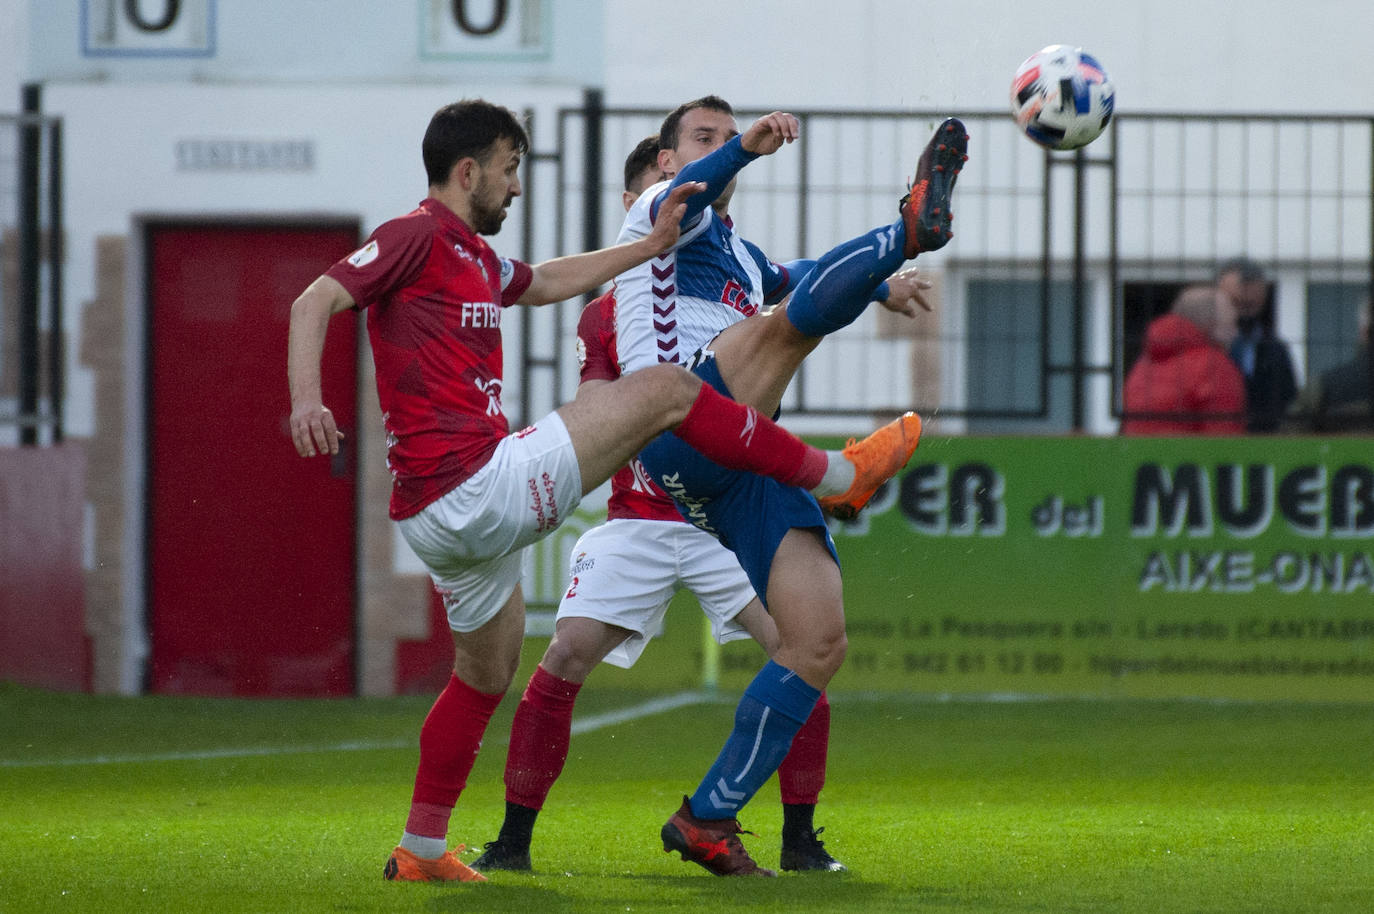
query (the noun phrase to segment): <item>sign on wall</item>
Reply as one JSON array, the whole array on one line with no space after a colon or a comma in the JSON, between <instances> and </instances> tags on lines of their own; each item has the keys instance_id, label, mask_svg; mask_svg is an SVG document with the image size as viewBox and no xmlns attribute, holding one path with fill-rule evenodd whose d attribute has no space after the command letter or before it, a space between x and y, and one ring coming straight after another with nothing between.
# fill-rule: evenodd
<instances>
[{"instance_id":1,"label":"sign on wall","mask_svg":"<svg viewBox=\"0 0 1374 914\"><path fill-rule=\"evenodd\" d=\"M81 0L81 47L83 56L92 57L122 56L209 56L214 53L214 0L153 0L149 2L122 0Z\"/></svg>"},{"instance_id":2,"label":"sign on wall","mask_svg":"<svg viewBox=\"0 0 1374 914\"><path fill-rule=\"evenodd\" d=\"M178 80L193 79L273 82L463 80L479 83L505 82L582 86L602 84L602 4L593 0L411 0L384 4L355 0L339 0L325 5L281 3L268 0L83 0L73 5L30 0L28 80Z\"/></svg>"},{"instance_id":3,"label":"sign on wall","mask_svg":"<svg viewBox=\"0 0 1374 914\"><path fill-rule=\"evenodd\" d=\"M425 14L421 35L422 55L432 59L534 59L551 54L550 10L545 0L428 0L423 6Z\"/></svg>"}]
</instances>

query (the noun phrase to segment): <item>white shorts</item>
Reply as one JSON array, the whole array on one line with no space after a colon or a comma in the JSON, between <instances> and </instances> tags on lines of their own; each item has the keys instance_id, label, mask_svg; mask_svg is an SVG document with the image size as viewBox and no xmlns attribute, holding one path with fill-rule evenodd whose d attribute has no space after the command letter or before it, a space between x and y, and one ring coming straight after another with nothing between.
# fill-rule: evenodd
<instances>
[{"instance_id":1,"label":"white shorts","mask_svg":"<svg viewBox=\"0 0 1374 914\"><path fill-rule=\"evenodd\" d=\"M528 429L506 436L498 445L490 461L472 477L413 516L397 522L403 537L426 567L443 599L451 629L471 633L489 621L507 602L521 578L521 549L554 531L576 508L582 497L580 471L574 448L562 419L553 412Z\"/></svg>"},{"instance_id":2,"label":"white shorts","mask_svg":"<svg viewBox=\"0 0 1374 914\"><path fill-rule=\"evenodd\" d=\"M586 617L627 629L634 633L609 653L605 661L625 669L634 665L650 639L662 632L663 620L672 597L684 587L694 593L711 623L714 638L720 643L750 637L733 619L756 596L735 555L711 535L684 522L614 518L584 533L577 541L570 559L570 586L560 603L555 619Z\"/></svg>"}]
</instances>

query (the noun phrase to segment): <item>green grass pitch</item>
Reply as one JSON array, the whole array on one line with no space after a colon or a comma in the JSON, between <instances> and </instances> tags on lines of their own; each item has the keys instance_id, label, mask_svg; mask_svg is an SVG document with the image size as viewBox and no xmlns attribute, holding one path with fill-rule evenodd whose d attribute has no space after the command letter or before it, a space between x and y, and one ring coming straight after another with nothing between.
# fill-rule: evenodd
<instances>
[{"instance_id":1,"label":"green grass pitch","mask_svg":"<svg viewBox=\"0 0 1374 914\"><path fill-rule=\"evenodd\" d=\"M580 733L536 831L534 875L496 873L487 885L436 886L385 883L380 870L403 824L416 756L414 743L429 700L248 701L74 696L0 685L0 911L424 912L707 911L1151 912L1374 912L1374 709L1368 706L1119 701L942 702L923 697L834 695L829 781L816 816L829 850L851 867L850 874L787 875L775 880L720 880L661 851L657 830L708 765L729 726L733 703L728 697ZM507 696L455 815L451 840L475 846L494 838L501 818L504 750L514 698ZM765 787L742 815L756 860L776 866L781 815L775 781ZM594 679L579 702L579 719L642 702L644 693L598 688Z\"/></svg>"}]
</instances>

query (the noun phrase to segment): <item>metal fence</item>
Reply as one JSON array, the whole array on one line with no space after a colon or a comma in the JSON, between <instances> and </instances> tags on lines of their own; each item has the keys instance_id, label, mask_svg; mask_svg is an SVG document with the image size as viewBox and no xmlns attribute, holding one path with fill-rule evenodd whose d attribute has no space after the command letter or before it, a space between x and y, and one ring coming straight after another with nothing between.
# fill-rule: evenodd
<instances>
[{"instance_id":1,"label":"metal fence","mask_svg":"<svg viewBox=\"0 0 1374 914\"><path fill-rule=\"evenodd\" d=\"M813 352L791 386L784 407L790 419L818 430L852 428L855 418L917 408L951 432L1021 433L1116 432L1123 378L1140 347L1144 327L1184 284L1213 279L1218 264L1241 254L1263 265L1271 282L1271 317L1303 376L1339 362L1355 351L1355 311L1374 286L1374 117L1131 113L1117 117L1105 135L1078 153L1047 153L1021 135L1006 112L958 113L971 133L970 158L955 193L955 240L916 262L938 282L938 316L911 324L874 309ZM742 233L777 260L819 255L830 246L897 218L897 201L932 128L950 112L801 110L802 140L746 168L730 210ZM622 157L643 137L657 131L663 110L601 107L594 92L582 108L562 110L555 124L536 124L527 213L546 212L528 231L550 236L558 253L611 242L624 216L620 201ZM580 305L570 304L519 321L520 359L507 387L515 413L530 419L574 394L577 369L570 346ZM742 127L763 112L740 110Z\"/></svg>"},{"instance_id":2,"label":"metal fence","mask_svg":"<svg viewBox=\"0 0 1374 914\"><path fill-rule=\"evenodd\" d=\"M58 442L63 439L64 376L62 246L61 120L28 113L0 116L0 428L0 444L27 445ZM26 90L26 101L36 102L36 89Z\"/></svg>"},{"instance_id":3,"label":"metal fence","mask_svg":"<svg viewBox=\"0 0 1374 914\"><path fill-rule=\"evenodd\" d=\"M955 195L955 237L949 246L917 261L937 283L937 314L909 323L874 308L811 354L783 402L790 421L810 431L853 431L856 419L917 408L950 433L1114 433L1123 381L1146 327L1182 285L1211 279L1218 263L1242 253L1263 265L1272 281L1272 319L1303 377L1340 362L1356 350L1356 311L1374 285L1374 117L1131 113L1119 115L1105 135L1079 153L1047 153L1022 137L1006 112L957 112L971 133L970 156ZM62 259L61 120L32 113L0 117L0 444L62 440L64 390ZM897 218L897 203L922 147L947 111L800 110L802 140L746 168L731 209L742 233L777 260L818 255L835 244ZM620 227L622 157L643 137L657 131L664 110L602 107L599 93L589 92L583 107L561 110L553 123L533 123L534 150L527 173L523 247L529 257L583 250L610 242ZM532 419L574 395L578 375L572 348L580 302L508 316L507 404L513 420ZM740 110L741 125L764 112Z\"/></svg>"}]
</instances>

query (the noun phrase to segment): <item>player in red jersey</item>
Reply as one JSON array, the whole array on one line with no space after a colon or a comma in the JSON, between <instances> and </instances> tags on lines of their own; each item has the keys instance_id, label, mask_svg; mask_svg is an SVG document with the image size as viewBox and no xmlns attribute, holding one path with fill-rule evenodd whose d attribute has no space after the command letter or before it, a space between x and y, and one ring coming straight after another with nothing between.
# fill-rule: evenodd
<instances>
[{"instance_id":1,"label":"player in red jersey","mask_svg":"<svg viewBox=\"0 0 1374 914\"><path fill-rule=\"evenodd\" d=\"M671 498L654 484L636 459L613 475L607 522L583 533L572 550L571 586L558 607L555 635L524 691L514 718L505 773L506 813L499 835L472 865L477 870L531 870L530 846L534 823L568 756L574 702L583 682L600 661L627 668L635 664L651 637L660 630L672 596L685 587L697 597L719 643L751 636L771 655L778 645L777 629L733 554L711 535L685 522ZM845 867L825 850L812 819L824 780L829 738L830 707L823 694L778 770L784 810L782 869L844 871ZM579 396L622 376L616 346L614 289L587 305L578 324ZM625 163L625 209L647 188L664 178L658 163L658 135L640 142Z\"/></svg>"},{"instance_id":2,"label":"player in red jersey","mask_svg":"<svg viewBox=\"0 0 1374 914\"><path fill-rule=\"evenodd\" d=\"M719 462L828 495L868 482L842 454L811 448L747 406L734 403L676 365L654 366L582 396L512 435L502 408L501 311L509 305L541 305L584 293L673 245L687 197L705 188L695 183L668 197L663 228L630 243L532 265L499 257L480 236L498 232L512 199L522 191L517 171L530 142L514 112L482 100L465 100L438 109L421 144L430 193L415 211L378 226L364 247L335 264L292 304L288 348L292 438L301 457L337 453L340 433L321 396L320 361L330 318L345 309L365 307L393 479L389 513L443 595L455 648L454 674L427 717L420 736L420 757L406 830L386 866L387 879L480 881L447 847L448 824L490 717L517 669L524 626L519 550L557 527L586 492L601 484L660 432L670 430Z\"/></svg>"}]
</instances>

